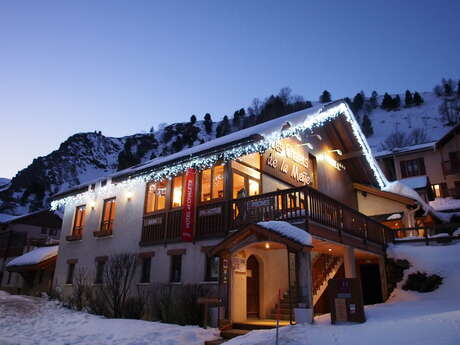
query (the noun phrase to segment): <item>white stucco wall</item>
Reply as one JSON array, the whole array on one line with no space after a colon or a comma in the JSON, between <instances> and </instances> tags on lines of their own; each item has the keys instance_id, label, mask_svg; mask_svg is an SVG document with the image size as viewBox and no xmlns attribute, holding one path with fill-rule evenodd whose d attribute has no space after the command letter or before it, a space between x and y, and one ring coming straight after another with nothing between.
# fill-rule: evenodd
<instances>
[{"instance_id":1,"label":"white stucco wall","mask_svg":"<svg viewBox=\"0 0 460 345\"><path fill-rule=\"evenodd\" d=\"M144 247L138 246L141 239L145 191L145 185L140 185L132 190L133 195L129 202L125 191L115 195L107 195L96 200L96 205L93 210L87 205L85 221L81 241L67 242L65 237L71 234L73 224L76 205L65 209L56 270L54 281L54 285L62 288L65 295L69 294L72 287L65 284L68 266L67 259L79 259L75 267L75 271L84 266L90 274L90 282L93 282L96 268L95 258L99 256L108 256L118 253L137 253L155 251L151 264L151 283L169 283L171 258L167 253L170 249L185 249L186 252L182 259L182 283L200 283L204 281L205 273L205 259L206 255L202 250L202 246L209 246L218 243L218 239L188 243L184 242ZM116 196L116 217L114 223L112 236L99 238L94 237L93 231L99 230L101 221L103 200ZM141 267L139 266L135 279L136 283L140 281Z\"/></svg>"}]
</instances>

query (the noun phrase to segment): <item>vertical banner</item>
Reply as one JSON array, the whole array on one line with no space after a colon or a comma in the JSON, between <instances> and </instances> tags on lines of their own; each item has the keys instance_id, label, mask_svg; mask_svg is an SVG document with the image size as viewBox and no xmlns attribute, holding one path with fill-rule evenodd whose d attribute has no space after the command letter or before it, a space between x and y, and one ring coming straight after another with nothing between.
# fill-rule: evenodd
<instances>
[{"instance_id":1,"label":"vertical banner","mask_svg":"<svg viewBox=\"0 0 460 345\"><path fill-rule=\"evenodd\" d=\"M185 178L184 193L184 200L182 212L182 222L181 237L182 241L186 241L189 242L193 241L193 234L195 219L195 200L196 178L196 171L190 167L187 171Z\"/></svg>"}]
</instances>

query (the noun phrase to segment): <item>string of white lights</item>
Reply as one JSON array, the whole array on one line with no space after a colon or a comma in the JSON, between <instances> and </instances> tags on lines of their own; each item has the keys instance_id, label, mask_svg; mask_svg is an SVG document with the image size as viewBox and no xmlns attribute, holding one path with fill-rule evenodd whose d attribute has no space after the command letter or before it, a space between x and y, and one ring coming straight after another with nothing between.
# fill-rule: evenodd
<instances>
[{"instance_id":1,"label":"string of white lights","mask_svg":"<svg viewBox=\"0 0 460 345\"><path fill-rule=\"evenodd\" d=\"M108 183L96 191L90 190L78 194L52 200L51 209L55 210L68 205L76 205L88 202L95 202L99 197L113 195L119 191L132 189L133 185L144 184L150 181L158 181L171 178L184 173L191 167L199 171L210 168L215 165L220 161L223 163L234 160L242 156L257 152L262 153L271 147L280 140L288 137L297 136L308 130L312 131L316 128L322 126L327 122L343 114L351 126L354 135L362 149L363 153L371 168L380 188L383 188L388 182L376 162L369 147L366 139L348 106L343 102L329 109L321 110L312 116L308 116L302 124L296 126L292 126L282 131L276 131L262 139L256 142L232 147L220 153L213 153L206 156L193 158L158 169L143 173L144 174L116 183Z\"/></svg>"}]
</instances>

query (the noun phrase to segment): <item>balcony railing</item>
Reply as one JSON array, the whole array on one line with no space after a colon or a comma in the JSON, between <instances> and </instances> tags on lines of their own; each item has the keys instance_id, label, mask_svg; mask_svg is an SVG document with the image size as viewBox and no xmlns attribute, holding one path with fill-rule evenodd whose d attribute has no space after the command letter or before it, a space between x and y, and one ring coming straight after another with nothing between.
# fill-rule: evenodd
<instances>
[{"instance_id":1,"label":"balcony railing","mask_svg":"<svg viewBox=\"0 0 460 345\"><path fill-rule=\"evenodd\" d=\"M229 230L239 229L248 224L271 220L287 221L304 227L306 223L312 222L320 225L338 238L346 235L356 238L365 242L369 241L374 243L383 245L393 241L393 234L389 228L328 196L310 187L306 186L272 192L254 196L209 204L199 205L196 210L196 222L195 239L201 239L213 237L225 236ZM144 216L141 245L147 245L180 240L180 232L182 211L177 209Z\"/></svg>"},{"instance_id":2,"label":"balcony railing","mask_svg":"<svg viewBox=\"0 0 460 345\"><path fill-rule=\"evenodd\" d=\"M74 241L81 240L82 236L83 227L81 226L75 226L72 231L72 234L67 236L66 235L66 240L69 241Z\"/></svg>"},{"instance_id":3,"label":"balcony railing","mask_svg":"<svg viewBox=\"0 0 460 345\"><path fill-rule=\"evenodd\" d=\"M450 160L446 161L443 161L442 164L443 171L444 175L449 175L460 174L460 164L458 164L458 162Z\"/></svg>"}]
</instances>

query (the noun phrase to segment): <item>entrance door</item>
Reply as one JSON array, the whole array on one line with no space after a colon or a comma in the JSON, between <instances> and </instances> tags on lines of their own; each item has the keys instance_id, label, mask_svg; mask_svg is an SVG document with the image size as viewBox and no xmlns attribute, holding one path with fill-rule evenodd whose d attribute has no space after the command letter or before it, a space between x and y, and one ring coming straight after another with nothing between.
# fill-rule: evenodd
<instances>
[{"instance_id":1,"label":"entrance door","mask_svg":"<svg viewBox=\"0 0 460 345\"><path fill-rule=\"evenodd\" d=\"M381 287L380 273L378 264L360 264L361 277L361 281L363 294L363 299L364 305L369 305L383 302Z\"/></svg>"},{"instance_id":2,"label":"entrance door","mask_svg":"<svg viewBox=\"0 0 460 345\"><path fill-rule=\"evenodd\" d=\"M254 256L250 256L247 261L247 318L259 318L259 264L257 260Z\"/></svg>"}]
</instances>

